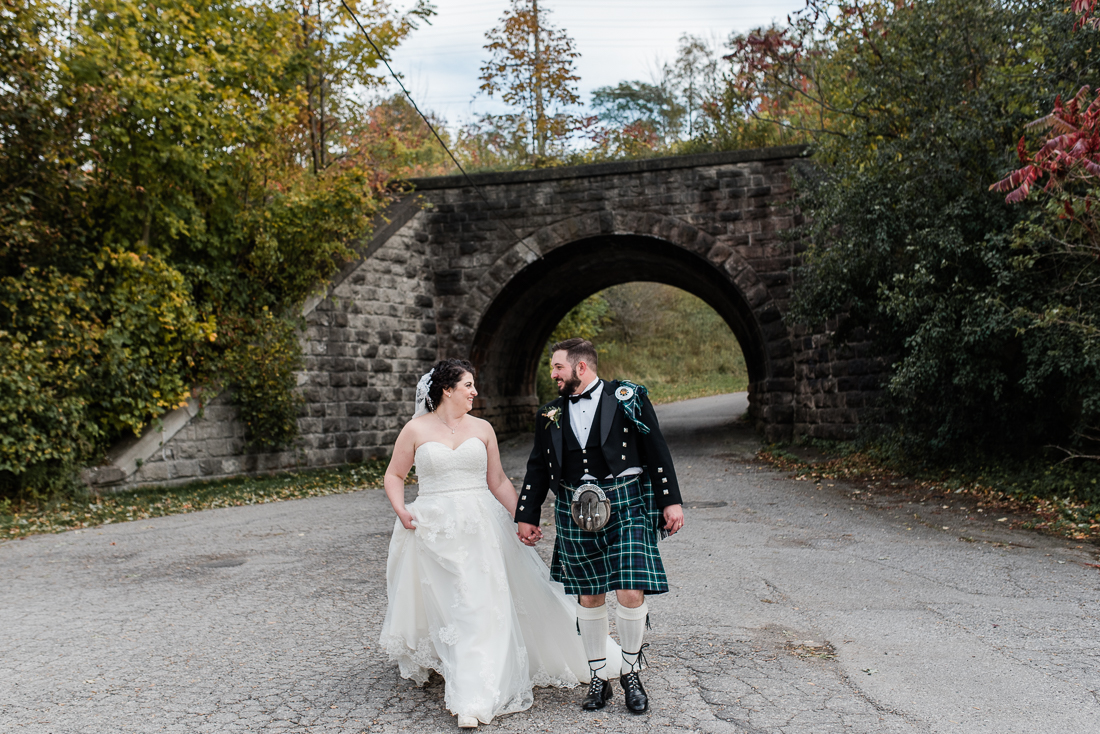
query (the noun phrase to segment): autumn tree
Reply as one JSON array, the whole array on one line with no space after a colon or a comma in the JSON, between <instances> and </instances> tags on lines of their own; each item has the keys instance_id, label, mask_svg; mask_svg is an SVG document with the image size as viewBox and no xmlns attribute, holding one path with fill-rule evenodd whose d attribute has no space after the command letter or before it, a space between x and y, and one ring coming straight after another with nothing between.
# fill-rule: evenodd
<instances>
[{"instance_id":1,"label":"autumn tree","mask_svg":"<svg viewBox=\"0 0 1100 734\"><path fill-rule=\"evenodd\" d=\"M365 94L385 87L385 70L379 70L375 52L339 0L299 0L294 7L298 19L295 43L299 52L298 81L305 96L305 132L309 138L301 141L314 173L356 153L364 119L370 116L370 105ZM366 3L356 0L348 4L382 48L391 48L435 12L427 0L415 0L407 11L399 13L387 1Z\"/></svg>"},{"instance_id":2,"label":"autumn tree","mask_svg":"<svg viewBox=\"0 0 1100 734\"><path fill-rule=\"evenodd\" d=\"M574 126L574 119L568 110L580 101L576 85L579 80L573 64L579 56L573 42L564 29L556 29L548 23L548 9L539 7L538 0L512 0L511 7L503 13L498 26L486 32L487 43L484 47L491 56L481 67L481 91L491 97L496 96L520 111L497 120L487 119L489 125L509 128L515 137L526 142L528 155L536 165L542 164L561 151Z\"/></svg>"},{"instance_id":3,"label":"autumn tree","mask_svg":"<svg viewBox=\"0 0 1100 734\"><path fill-rule=\"evenodd\" d=\"M631 140L647 142L649 149L667 149L679 140L684 121L686 110L667 75L653 82L637 81L625 81L613 86L600 87L593 91L591 105L604 129L595 135L590 135L599 145L603 138L614 144L614 136L618 136L620 148L627 152L625 142Z\"/></svg>"},{"instance_id":4,"label":"autumn tree","mask_svg":"<svg viewBox=\"0 0 1100 734\"><path fill-rule=\"evenodd\" d=\"M300 353L295 326L301 302L325 283L368 229L371 215L386 201L388 172L357 93L378 86L377 55L356 40L335 4L245 0L198 4L181 0L86 0L76 5L46 0L0 0L0 498L46 492L64 484L78 466L98 460L111 443L182 403L200 385L230 387L255 444L282 445L294 438L297 407L288 392ZM385 51L400 42L431 10L423 3L402 14L386 4L349 1Z\"/></svg>"},{"instance_id":5,"label":"autumn tree","mask_svg":"<svg viewBox=\"0 0 1100 734\"><path fill-rule=\"evenodd\" d=\"M736 71L750 72L745 93L802 104L797 114L772 120L778 128L798 128L813 144L815 169L800 182L798 205L809 220L801 234L808 249L796 280L789 319L820 328L827 318L839 326L831 335L838 346L852 336L873 339L878 356L888 362L882 418L895 426L900 444L915 452L956 456L975 449L1028 452L1100 423L1100 341L1053 314L1076 314L1092 324L1100 313L1100 293L1059 248L1058 214L1041 212L1042 204L1012 205L988 187L1005 176L1023 126L1041 115L1060 93L1071 95L1098 72L1100 35L1089 26L1073 31L1075 21L1062 0L920 0L902 3L853 0L811 0L808 10L785 27L745 45Z\"/></svg>"}]
</instances>

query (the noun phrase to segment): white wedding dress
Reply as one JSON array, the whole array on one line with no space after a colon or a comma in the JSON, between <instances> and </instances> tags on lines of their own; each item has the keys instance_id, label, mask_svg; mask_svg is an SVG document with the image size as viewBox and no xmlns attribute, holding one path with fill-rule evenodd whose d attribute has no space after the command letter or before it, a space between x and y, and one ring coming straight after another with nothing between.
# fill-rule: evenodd
<instances>
[{"instance_id":1,"label":"white wedding dress","mask_svg":"<svg viewBox=\"0 0 1100 734\"><path fill-rule=\"evenodd\" d=\"M388 607L381 633L382 648L399 666L401 675L423 685L433 668L445 678L445 706L454 714L474 717L489 724L494 716L524 710L533 704L532 686L572 687L589 679L588 667L576 626L576 600L566 596L562 585L550 579L548 569L534 549L521 544L512 518L489 490L486 482L487 454L483 441L472 437L454 449L434 441L418 446L414 459L419 483L418 498L407 507L415 519L416 531L406 530L398 519L390 542L387 573ZM619 664L619 649L609 637L608 663Z\"/></svg>"}]
</instances>

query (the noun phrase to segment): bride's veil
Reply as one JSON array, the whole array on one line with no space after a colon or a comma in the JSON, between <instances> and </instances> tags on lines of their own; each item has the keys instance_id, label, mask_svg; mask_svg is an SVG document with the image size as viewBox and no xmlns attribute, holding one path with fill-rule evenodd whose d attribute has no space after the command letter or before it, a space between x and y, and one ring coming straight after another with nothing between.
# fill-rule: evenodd
<instances>
[{"instance_id":1,"label":"bride's veil","mask_svg":"<svg viewBox=\"0 0 1100 734\"><path fill-rule=\"evenodd\" d=\"M429 372L423 375L417 383L415 401L415 408L413 418L421 416L431 412L434 408L428 395L432 382L431 378L434 370L430 370Z\"/></svg>"}]
</instances>

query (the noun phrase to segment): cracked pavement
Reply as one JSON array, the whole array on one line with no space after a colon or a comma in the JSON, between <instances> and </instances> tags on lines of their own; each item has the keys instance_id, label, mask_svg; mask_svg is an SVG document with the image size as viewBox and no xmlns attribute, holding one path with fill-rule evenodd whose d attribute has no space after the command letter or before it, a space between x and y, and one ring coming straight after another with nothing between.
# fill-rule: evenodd
<instances>
[{"instance_id":1,"label":"cracked pavement","mask_svg":"<svg viewBox=\"0 0 1100 734\"><path fill-rule=\"evenodd\" d=\"M660 731L826 733L1096 731L1100 720L1097 586L1096 548L1006 528L961 508L924 505L907 498L797 482L749 460L759 442L735 417L744 407L744 394L660 406L659 413L675 457L687 508L686 530L661 545L673 590L650 600L649 668L643 675L653 709L644 717L626 714L618 685L607 709L592 715L578 709L583 690L538 689L532 710L496 719L487 729L505 731ZM376 638L386 604L385 563L393 516L381 490L166 517L1 543L0 732L453 732L455 723L442 706L443 682L435 676L423 689L402 680L377 651ZM530 444L524 436L503 443L506 470L518 480ZM552 532L539 548L548 557Z\"/></svg>"}]
</instances>

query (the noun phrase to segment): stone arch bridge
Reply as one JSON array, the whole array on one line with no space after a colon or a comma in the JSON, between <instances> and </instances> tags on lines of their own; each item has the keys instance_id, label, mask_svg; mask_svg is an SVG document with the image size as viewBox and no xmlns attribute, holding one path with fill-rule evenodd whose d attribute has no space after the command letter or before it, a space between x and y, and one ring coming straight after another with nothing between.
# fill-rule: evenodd
<instances>
[{"instance_id":1,"label":"stone arch bridge","mask_svg":"<svg viewBox=\"0 0 1100 734\"><path fill-rule=\"evenodd\" d=\"M109 465L88 472L89 482L119 486L182 481L291 467L336 465L385 455L411 411L416 381L441 356L468 357L477 365L482 395L476 408L505 434L528 427L536 412L535 373L542 347L559 320L583 298L606 287L630 281L658 281L692 292L713 307L729 324L742 347L749 374L749 417L768 439L802 436L837 437L849 434L877 380L863 344L830 350L821 336L792 332L782 319L799 248L780 235L800 221L791 207L790 169L805 155L801 147L786 147L473 176L485 199L458 176L415 180L415 191L390 207L358 260L342 270L326 294L306 304L305 368L298 381L305 400L299 444L289 451L263 454L246 452L243 428L225 394L200 407L196 401L168 415L142 437L115 448Z\"/></svg>"}]
</instances>

